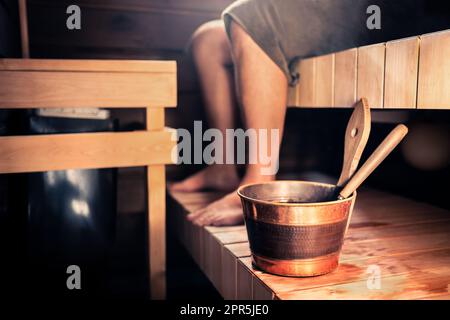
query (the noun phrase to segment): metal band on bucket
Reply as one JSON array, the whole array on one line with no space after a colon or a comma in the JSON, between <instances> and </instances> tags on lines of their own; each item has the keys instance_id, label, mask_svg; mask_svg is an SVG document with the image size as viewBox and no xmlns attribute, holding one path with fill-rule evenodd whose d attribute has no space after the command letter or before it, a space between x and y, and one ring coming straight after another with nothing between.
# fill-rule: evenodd
<instances>
[{"instance_id":1,"label":"metal band on bucket","mask_svg":"<svg viewBox=\"0 0 450 320\"><path fill-rule=\"evenodd\" d=\"M246 224L251 250L254 254L276 259L288 260L293 259L310 259L334 253L340 251L343 243L344 235L346 229L347 219L335 223L309 226L295 226L272 224L254 220L250 218L246 218Z\"/></svg>"}]
</instances>

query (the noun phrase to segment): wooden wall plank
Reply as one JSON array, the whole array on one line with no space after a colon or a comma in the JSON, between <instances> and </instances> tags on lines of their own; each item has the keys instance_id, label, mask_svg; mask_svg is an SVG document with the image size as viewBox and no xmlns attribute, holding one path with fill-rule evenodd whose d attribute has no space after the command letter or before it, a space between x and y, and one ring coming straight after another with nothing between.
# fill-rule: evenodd
<instances>
[{"instance_id":1,"label":"wooden wall plank","mask_svg":"<svg viewBox=\"0 0 450 320\"><path fill-rule=\"evenodd\" d=\"M0 144L2 152L0 154L0 173L34 172L71 169L85 169L142 166L153 164L166 164L171 163L170 151L176 145L171 139L172 133L164 131L158 132L137 132L93 133L63 134L28 136L10 136L0 137Z\"/></svg>"},{"instance_id":2,"label":"wooden wall plank","mask_svg":"<svg viewBox=\"0 0 450 320\"><path fill-rule=\"evenodd\" d=\"M288 87L287 100L287 106L290 107L298 107L299 105L299 98L300 100L299 93L299 84L296 84L298 85Z\"/></svg>"},{"instance_id":3,"label":"wooden wall plank","mask_svg":"<svg viewBox=\"0 0 450 320\"><path fill-rule=\"evenodd\" d=\"M74 72L8 71L0 71L0 108L36 108L91 107L109 107L113 108L167 106L176 106L177 100L177 91L176 75L171 73L138 73Z\"/></svg>"},{"instance_id":4,"label":"wooden wall plank","mask_svg":"<svg viewBox=\"0 0 450 320\"><path fill-rule=\"evenodd\" d=\"M343 51L335 54L335 70L334 93L334 107L351 107L356 102L357 96L357 49L355 48L349 50Z\"/></svg>"},{"instance_id":5,"label":"wooden wall plank","mask_svg":"<svg viewBox=\"0 0 450 320\"><path fill-rule=\"evenodd\" d=\"M175 61L141 60L97 60L87 59L83 60L69 59L0 59L0 70L17 71L50 71L54 72L59 71L100 72L120 72L131 73L135 72L154 73L171 73L175 74L177 71L177 66Z\"/></svg>"},{"instance_id":6,"label":"wooden wall plank","mask_svg":"<svg viewBox=\"0 0 450 320\"><path fill-rule=\"evenodd\" d=\"M420 51L418 91L418 109L450 109L450 30L421 36Z\"/></svg>"},{"instance_id":7,"label":"wooden wall plank","mask_svg":"<svg viewBox=\"0 0 450 320\"><path fill-rule=\"evenodd\" d=\"M384 108L403 108L412 109L416 108L417 92L418 65L419 57L419 37L413 37L396 41L391 41L386 43L386 56L385 79Z\"/></svg>"},{"instance_id":8,"label":"wooden wall plank","mask_svg":"<svg viewBox=\"0 0 450 320\"><path fill-rule=\"evenodd\" d=\"M298 100L296 106L303 107L315 107L315 81L316 59L312 58L300 61L298 69L299 70L300 78L298 88Z\"/></svg>"},{"instance_id":9,"label":"wooden wall plank","mask_svg":"<svg viewBox=\"0 0 450 320\"><path fill-rule=\"evenodd\" d=\"M371 108L383 108L384 86L385 53L385 44L383 43L358 48L358 73L357 98L366 97Z\"/></svg>"},{"instance_id":10,"label":"wooden wall plank","mask_svg":"<svg viewBox=\"0 0 450 320\"><path fill-rule=\"evenodd\" d=\"M330 54L315 58L316 62L315 83L315 91L314 98L315 96L314 106L319 107L332 107L334 100L334 76L335 54Z\"/></svg>"}]
</instances>

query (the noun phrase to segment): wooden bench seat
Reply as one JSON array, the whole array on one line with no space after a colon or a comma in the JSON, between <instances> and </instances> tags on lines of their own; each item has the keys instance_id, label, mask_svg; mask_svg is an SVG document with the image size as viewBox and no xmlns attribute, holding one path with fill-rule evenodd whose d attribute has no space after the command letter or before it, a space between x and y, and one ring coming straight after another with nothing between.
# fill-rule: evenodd
<instances>
[{"instance_id":1,"label":"wooden bench seat","mask_svg":"<svg viewBox=\"0 0 450 320\"><path fill-rule=\"evenodd\" d=\"M296 87L290 88L288 96L288 105L294 107L351 107L358 97L366 97L373 108L396 109L450 109L450 33L450 29L439 32L367 46L352 49L323 56L315 57L302 60L299 65L300 81Z\"/></svg>"},{"instance_id":2,"label":"wooden bench seat","mask_svg":"<svg viewBox=\"0 0 450 320\"><path fill-rule=\"evenodd\" d=\"M262 272L252 266L248 241L245 226L215 227L206 227L202 228L195 226L185 218L186 214L204 206L222 195L215 193L171 193L171 199L174 203L174 209L168 213L168 220L173 223L179 237L199 266L225 299L450 299L450 212L433 206L375 190L363 189L359 194L349 230L343 247L339 269L327 275L309 278L293 278L276 276ZM379 269L381 273L380 289L368 289L367 285L370 275L371 266Z\"/></svg>"}]
</instances>

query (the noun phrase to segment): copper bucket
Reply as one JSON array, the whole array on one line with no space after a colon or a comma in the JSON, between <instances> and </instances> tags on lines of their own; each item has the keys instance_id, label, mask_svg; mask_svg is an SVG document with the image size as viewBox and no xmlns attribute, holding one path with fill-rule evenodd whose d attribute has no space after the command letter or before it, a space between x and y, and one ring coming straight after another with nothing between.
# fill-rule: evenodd
<instances>
[{"instance_id":1,"label":"copper bucket","mask_svg":"<svg viewBox=\"0 0 450 320\"><path fill-rule=\"evenodd\" d=\"M247 231L254 264L264 271L278 275L302 277L315 276L328 273L337 268L340 253L356 197L356 192L346 199L337 200L336 186L322 183L298 181L275 181L273 182L246 185L239 188L238 193L242 202Z\"/></svg>"}]
</instances>

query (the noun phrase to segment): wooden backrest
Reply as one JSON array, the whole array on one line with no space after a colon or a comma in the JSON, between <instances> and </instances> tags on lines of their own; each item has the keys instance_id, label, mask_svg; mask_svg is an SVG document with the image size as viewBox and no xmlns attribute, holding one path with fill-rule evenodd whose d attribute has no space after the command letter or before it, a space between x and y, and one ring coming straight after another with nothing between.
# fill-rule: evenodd
<instances>
[{"instance_id":1,"label":"wooden backrest","mask_svg":"<svg viewBox=\"0 0 450 320\"><path fill-rule=\"evenodd\" d=\"M301 60L298 69L301 79L299 85L289 91L288 105L296 107L350 107L361 97L366 97L373 108L397 109L450 109L450 30L351 49L337 53Z\"/></svg>"},{"instance_id":2,"label":"wooden backrest","mask_svg":"<svg viewBox=\"0 0 450 320\"><path fill-rule=\"evenodd\" d=\"M164 130L164 107L175 107L177 102L176 63L169 61L121 61L75 60L0 59L0 108L6 109L25 108L88 108L97 107L120 108L147 108L147 131L95 133L62 134L0 137L0 173L30 172L69 169L103 168L154 165L171 163L171 151L175 143L170 130Z\"/></svg>"}]
</instances>

